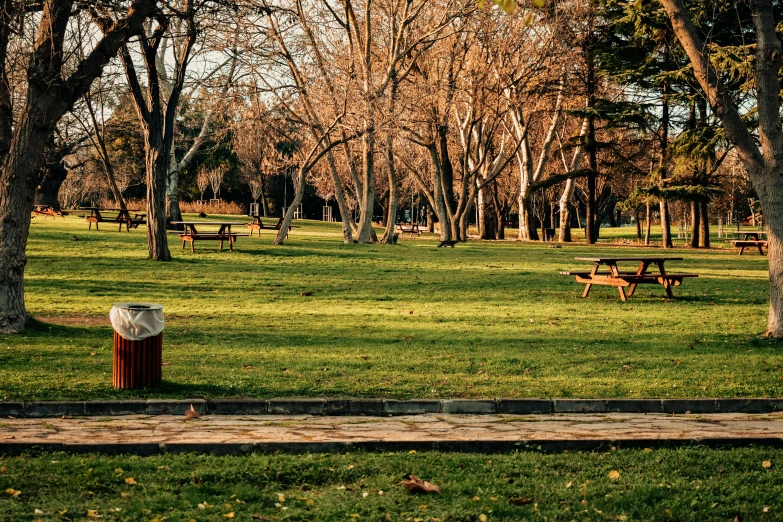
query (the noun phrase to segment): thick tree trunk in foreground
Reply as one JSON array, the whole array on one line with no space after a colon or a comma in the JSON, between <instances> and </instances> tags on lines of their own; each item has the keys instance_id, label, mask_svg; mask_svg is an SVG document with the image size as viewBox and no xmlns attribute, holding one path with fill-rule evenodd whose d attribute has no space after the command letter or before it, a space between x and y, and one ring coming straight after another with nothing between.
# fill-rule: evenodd
<instances>
[{"instance_id":1,"label":"thick tree trunk in foreground","mask_svg":"<svg viewBox=\"0 0 783 522\"><path fill-rule=\"evenodd\" d=\"M375 131L368 125L365 129L365 133L362 140L363 154L363 175L360 198L360 219L357 234L357 243L367 243L372 241L375 234L372 221L374 209L375 181L374 178L374 161Z\"/></svg>"},{"instance_id":2,"label":"thick tree trunk in foreground","mask_svg":"<svg viewBox=\"0 0 783 522\"><path fill-rule=\"evenodd\" d=\"M163 144L153 136L145 136L147 183L147 229L148 249L150 258L161 261L168 261L172 259L168 246L167 238L166 215L165 211L166 199L166 189L168 173L168 154L162 153Z\"/></svg>"}]
</instances>

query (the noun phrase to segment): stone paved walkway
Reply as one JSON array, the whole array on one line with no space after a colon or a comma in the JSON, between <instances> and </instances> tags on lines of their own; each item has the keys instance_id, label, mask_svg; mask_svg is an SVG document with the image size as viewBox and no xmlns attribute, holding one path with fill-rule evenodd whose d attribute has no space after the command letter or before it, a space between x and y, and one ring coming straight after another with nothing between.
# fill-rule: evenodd
<instances>
[{"instance_id":1,"label":"stone paved walkway","mask_svg":"<svg viewBox=\"0 0 783 522\"><path fill-rule=\"evenodd\" d=\"M184 416L162 415L142 415L33 419L0 419L0 452L21 451L32 445L83 451L100 446L99 451L115 446L133 453L149 453L153 447L191 447L201 451L210 451L221 446L259 446L283 449L290 445L298 450L307 450L308 444L317 451L338 449L342 446L384 448L394 449L438 447L431 444L446 443L443 447L469 449L476 442L475 451L487 443L501 444L497 449L511 448L510 443L538 444L542 442L559 443L561 449L591 446L568 444L575 442L624 442L635 445L657 441L731 443L783 444L783 412L767 414L690 414L678 415L656 414L563 414L518 416L508 415L454 415L434 414L396 417L260 416L214 415L188 420Z\"/></svg>"}]
</instances>

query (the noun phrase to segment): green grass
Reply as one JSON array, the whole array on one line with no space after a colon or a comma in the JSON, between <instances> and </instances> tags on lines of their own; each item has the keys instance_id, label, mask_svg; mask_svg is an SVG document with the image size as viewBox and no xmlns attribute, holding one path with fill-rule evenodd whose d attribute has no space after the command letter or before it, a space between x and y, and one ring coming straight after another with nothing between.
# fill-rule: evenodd
<instances>
[{"instance_id":1,"label":"green grass","mask_svg":"<svg viewBox=\"0 0 783 522\"><path fill-rule=\"evenodd\" d=\"M85 222L72 215L67 221L36 220L31 227L26 284L27 309L41 321L19 336L0 336L0 400L184 397L364 396L398 398L423 397L706 397L783 396L783 357L779 344L763 338L768 305L767 260L759 255L737 256L734 250L697 251L631 247L620 244L567 245L557 250L537 243L471 241L453 248L436 248L436 239L401 240L399 245L342 245L338 225L301 221L285 246L273 246L269 231L260 238L241 238L234 253L217 251L215 242L197 244L196 254L180 250L177 240L172 242L173 262L160 263L147 260L145 231L87 230ZM165 305L164 384L160 389L133 392L111 389L111 329L106 318L113 302L148 300ZM684 261L671 263L668 269L700 274L675 290L676 300L667 301L661 287L644 286L625 304L612 288L596 287L588 300L580 297L582 286L557 271L588 266L572 258L587 255L663 255L684 256ZM634 228L602 229L602 235L616 239L634 235Z\"/></svg>"},{"instance_id":2,"label":"green grass","mask_svg":"<svg viewBox=\"0 0 783 522\"><path fill-rule=\"evenodd\" d=\"M689 521L776 520L783 518L783 481L779 470L783 457L780 449L756 448L725 450L689 449L629 450L601 453L569 452L549 455L531 452L503 455L480 455L445 453L324 454L229 457L187 455L144 457L44 454L0 459L0 511L2 520L84 520L90 509L107 520L173 520L226 521L225 514L234 513L233 520L320 520L465 521L488 520L568 520ZM441 486L443 495L411 495L398 483L408 472ZM530 499L528 505L512 505L509 497ZM7 489L21 492L15 498L3 492ZM616 480L608 476L613 469L621 474ZM768 470L761 466L767 459L772 465Z\"/></svg>"}]
</instances>

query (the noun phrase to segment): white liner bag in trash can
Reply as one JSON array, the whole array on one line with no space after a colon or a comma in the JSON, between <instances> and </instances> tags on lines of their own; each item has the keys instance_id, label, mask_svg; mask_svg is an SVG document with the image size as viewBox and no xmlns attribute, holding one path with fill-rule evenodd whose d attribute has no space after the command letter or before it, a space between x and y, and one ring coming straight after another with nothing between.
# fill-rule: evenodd
<instances>
[{"instance_id":1,"label":"white liner bag in trash can","mask_svg":"<svg viewBox=\"0 0 783 522\"><path fill-rule=\"evenodd\" d=\"M158 385L161 381L162 355L162 334L164 327L163 305L150 303L117 303L111 309L110 318L114 331L113 362L113 384L115 388L132 389Z\"/></svg>"}]
</instances>

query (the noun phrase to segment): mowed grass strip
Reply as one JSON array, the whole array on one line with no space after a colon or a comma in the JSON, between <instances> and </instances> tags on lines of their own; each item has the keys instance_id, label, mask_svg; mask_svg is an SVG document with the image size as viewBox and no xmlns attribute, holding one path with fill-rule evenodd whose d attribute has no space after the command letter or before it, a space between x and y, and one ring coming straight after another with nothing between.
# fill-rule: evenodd
<instances>
[{"instance_id":1,"label":"mowed grass strip","mask_svg":"<svg viewBox=\"0 0 783 522\"><path fill-rule=\"evenodd\" d=\"M19 336L0 336L0 400L133 398L138 397L280 397L285 396L423 398L468 397L719 397L782 396L783 360L780 344L763 338L768 310L767 258L752 254L740 257L731 249L707 251L632 247L619 244L549 246L537 243L471 241L453 248L437 248L434 236L402 240L396 245L342 245L338 224L300 221L285 246L273 246L271 231L259 238L240 238L235 252L218 251L216 242L197 243L195 253L181 250L177 236L171 235L172 263L148 261L144 229L118 233L114 228L88 232L85 222L72 214L66 221L36 220L31 227L25 294L29 311L41 321ZM156 390L120 391L111 388L112 335L107 316L113 302L150 301L165 305L163 386ZM616 289L596 286L587 300L580 297L582 286L557 271L590 267L575 256L668 255L686 258L668 265L668 271L700 274L674 289L676 299L668 301L660 285L643 285L627 303L620 302ZM616 238L633 235L633 228L602 229L602 235Z\"/></svg>"},{"instance_id":2,"label":"mowed grass strip","mask_svg":"<svg viewBox=\"0 0 783 522\"><path fill-rule=\"evenodd\" d=\"M694 447L685 449L623 450L600 453L569 452L551 455L531 452L497 455L442 453L364 453L221 457L188 454L148 457L73 455L59 453L0 458L0 518L11 520L85 520L89 513L107 520L196 520L200 521L251 520L417 520L421 521L542 520L693 521L732 520L780 520L783 507L783 483L779 468L783 460L783 450L764 448L713 450ZM442 495L409 494L399 482L409 472L442 488Z\"/></svg>"}]
</instances>

